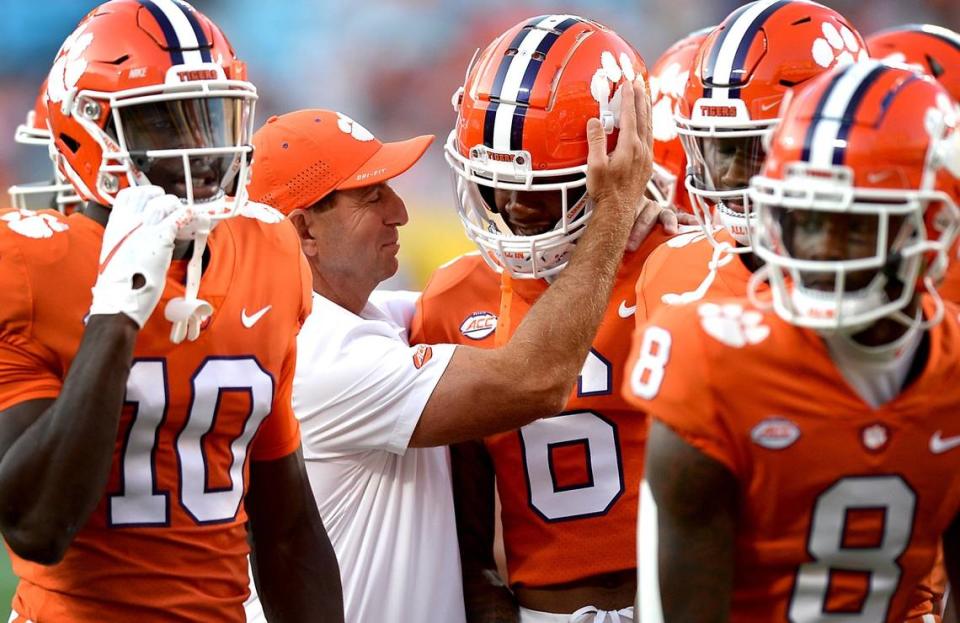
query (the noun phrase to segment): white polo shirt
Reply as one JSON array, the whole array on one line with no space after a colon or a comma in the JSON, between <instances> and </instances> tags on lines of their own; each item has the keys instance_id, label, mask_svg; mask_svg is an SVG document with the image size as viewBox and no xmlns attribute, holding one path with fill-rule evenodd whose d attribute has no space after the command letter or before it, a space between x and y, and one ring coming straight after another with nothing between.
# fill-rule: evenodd
<instances>
[{"instance_id":1,"label":"white polo shirt","mask_svg":"<svg viewBox=\"0 0 960 623\"><path fill-rule=\"evenodd\" d=\"M346 620L352 623L442 621L446 623L463 623L465 618L448 453L446 448L411 448L407 446L424 407L453 354L455 346L409 347L407 331L418 294L409 292L375 292L359 317L315 293L312 311L298 338L298 355L292 402L300 425L306 467L316 501L339 562L343 586ZM250 621L260 605L250 603L247 613Z\"/></svg>"}]
</instances>

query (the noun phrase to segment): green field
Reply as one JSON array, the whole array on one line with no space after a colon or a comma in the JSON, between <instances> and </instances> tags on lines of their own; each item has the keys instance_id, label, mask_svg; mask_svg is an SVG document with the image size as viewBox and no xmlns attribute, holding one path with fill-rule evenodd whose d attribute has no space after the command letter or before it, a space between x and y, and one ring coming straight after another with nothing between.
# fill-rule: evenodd
<instances>
[{"instance_id":1,"label":"green field","mask_svg":"<svg viewBox=\"0 0 960 623\"><path fill-rule=\"evenodd\" d=\"M16 585L16 578L11 571L8 556L5 548L0 548L0 611L3 615L3 620L5 620L9 614L11 601Z\"/></svg>"}]
</instances>

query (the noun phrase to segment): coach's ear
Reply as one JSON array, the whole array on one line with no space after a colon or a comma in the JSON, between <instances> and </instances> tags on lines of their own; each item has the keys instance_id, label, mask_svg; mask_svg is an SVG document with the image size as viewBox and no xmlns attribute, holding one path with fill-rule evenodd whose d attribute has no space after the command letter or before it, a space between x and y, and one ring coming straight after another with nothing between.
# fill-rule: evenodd
<instances>
[{"instance_id":1,"label":"coach's ear","mask_svg":"<svg viewBox=\"0 0 960 623\"><path fill-rule=\"evenodd\" d=\"M310 209L294 209L288 216L298 235L303 253L308 257L315 257L318 253L318 244L312 232L313 221L312 214Z\"/></svg>"}]
</instances>

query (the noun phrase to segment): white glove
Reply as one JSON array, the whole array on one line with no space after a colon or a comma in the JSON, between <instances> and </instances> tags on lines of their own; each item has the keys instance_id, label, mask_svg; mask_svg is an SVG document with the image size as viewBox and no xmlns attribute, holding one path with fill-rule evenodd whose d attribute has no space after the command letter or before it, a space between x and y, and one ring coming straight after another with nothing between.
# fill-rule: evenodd
<instances>
[{"instance_id":1,"label":"white glove","mask_svg":"<svg viewBox=\"0 0 960 623\"><path fill-rule=\"evenodd\" d=\"M90 315L124 313L142 328L155 308L164 290L167 271L170 265L175 239L182 228L189 227L196 217L193 208L182 204L177 197L167 194L158 186L140 186L123 189L117 195L104 234L101 251L98 277L94 286Z\"/></svg>"}]
</instances>

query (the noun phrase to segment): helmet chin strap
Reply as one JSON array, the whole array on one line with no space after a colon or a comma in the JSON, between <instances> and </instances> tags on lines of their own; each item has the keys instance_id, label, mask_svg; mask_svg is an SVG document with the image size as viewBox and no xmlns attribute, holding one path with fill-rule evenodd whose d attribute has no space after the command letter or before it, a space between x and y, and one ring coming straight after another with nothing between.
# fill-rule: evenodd
<instances>
[{"instance_id":1,"label":"helmet chin strap","mask_svg":"<svg viewBox=\"0 0 960 623\"><path fill-rule=\"evenodd\" d=\"M209 222L202 229L197 231L194 238L193 253L187 267L187 276L184 296L171 299L165 307L165 316L167 320L173 323L170 336L171 341L176 344L182 343L185 338L194 341L199 337L202 324L212 315L213 309L211 304L197 297L202 270L202 262L207 240L211 229Z\"/></svg>"}]
</instances>

